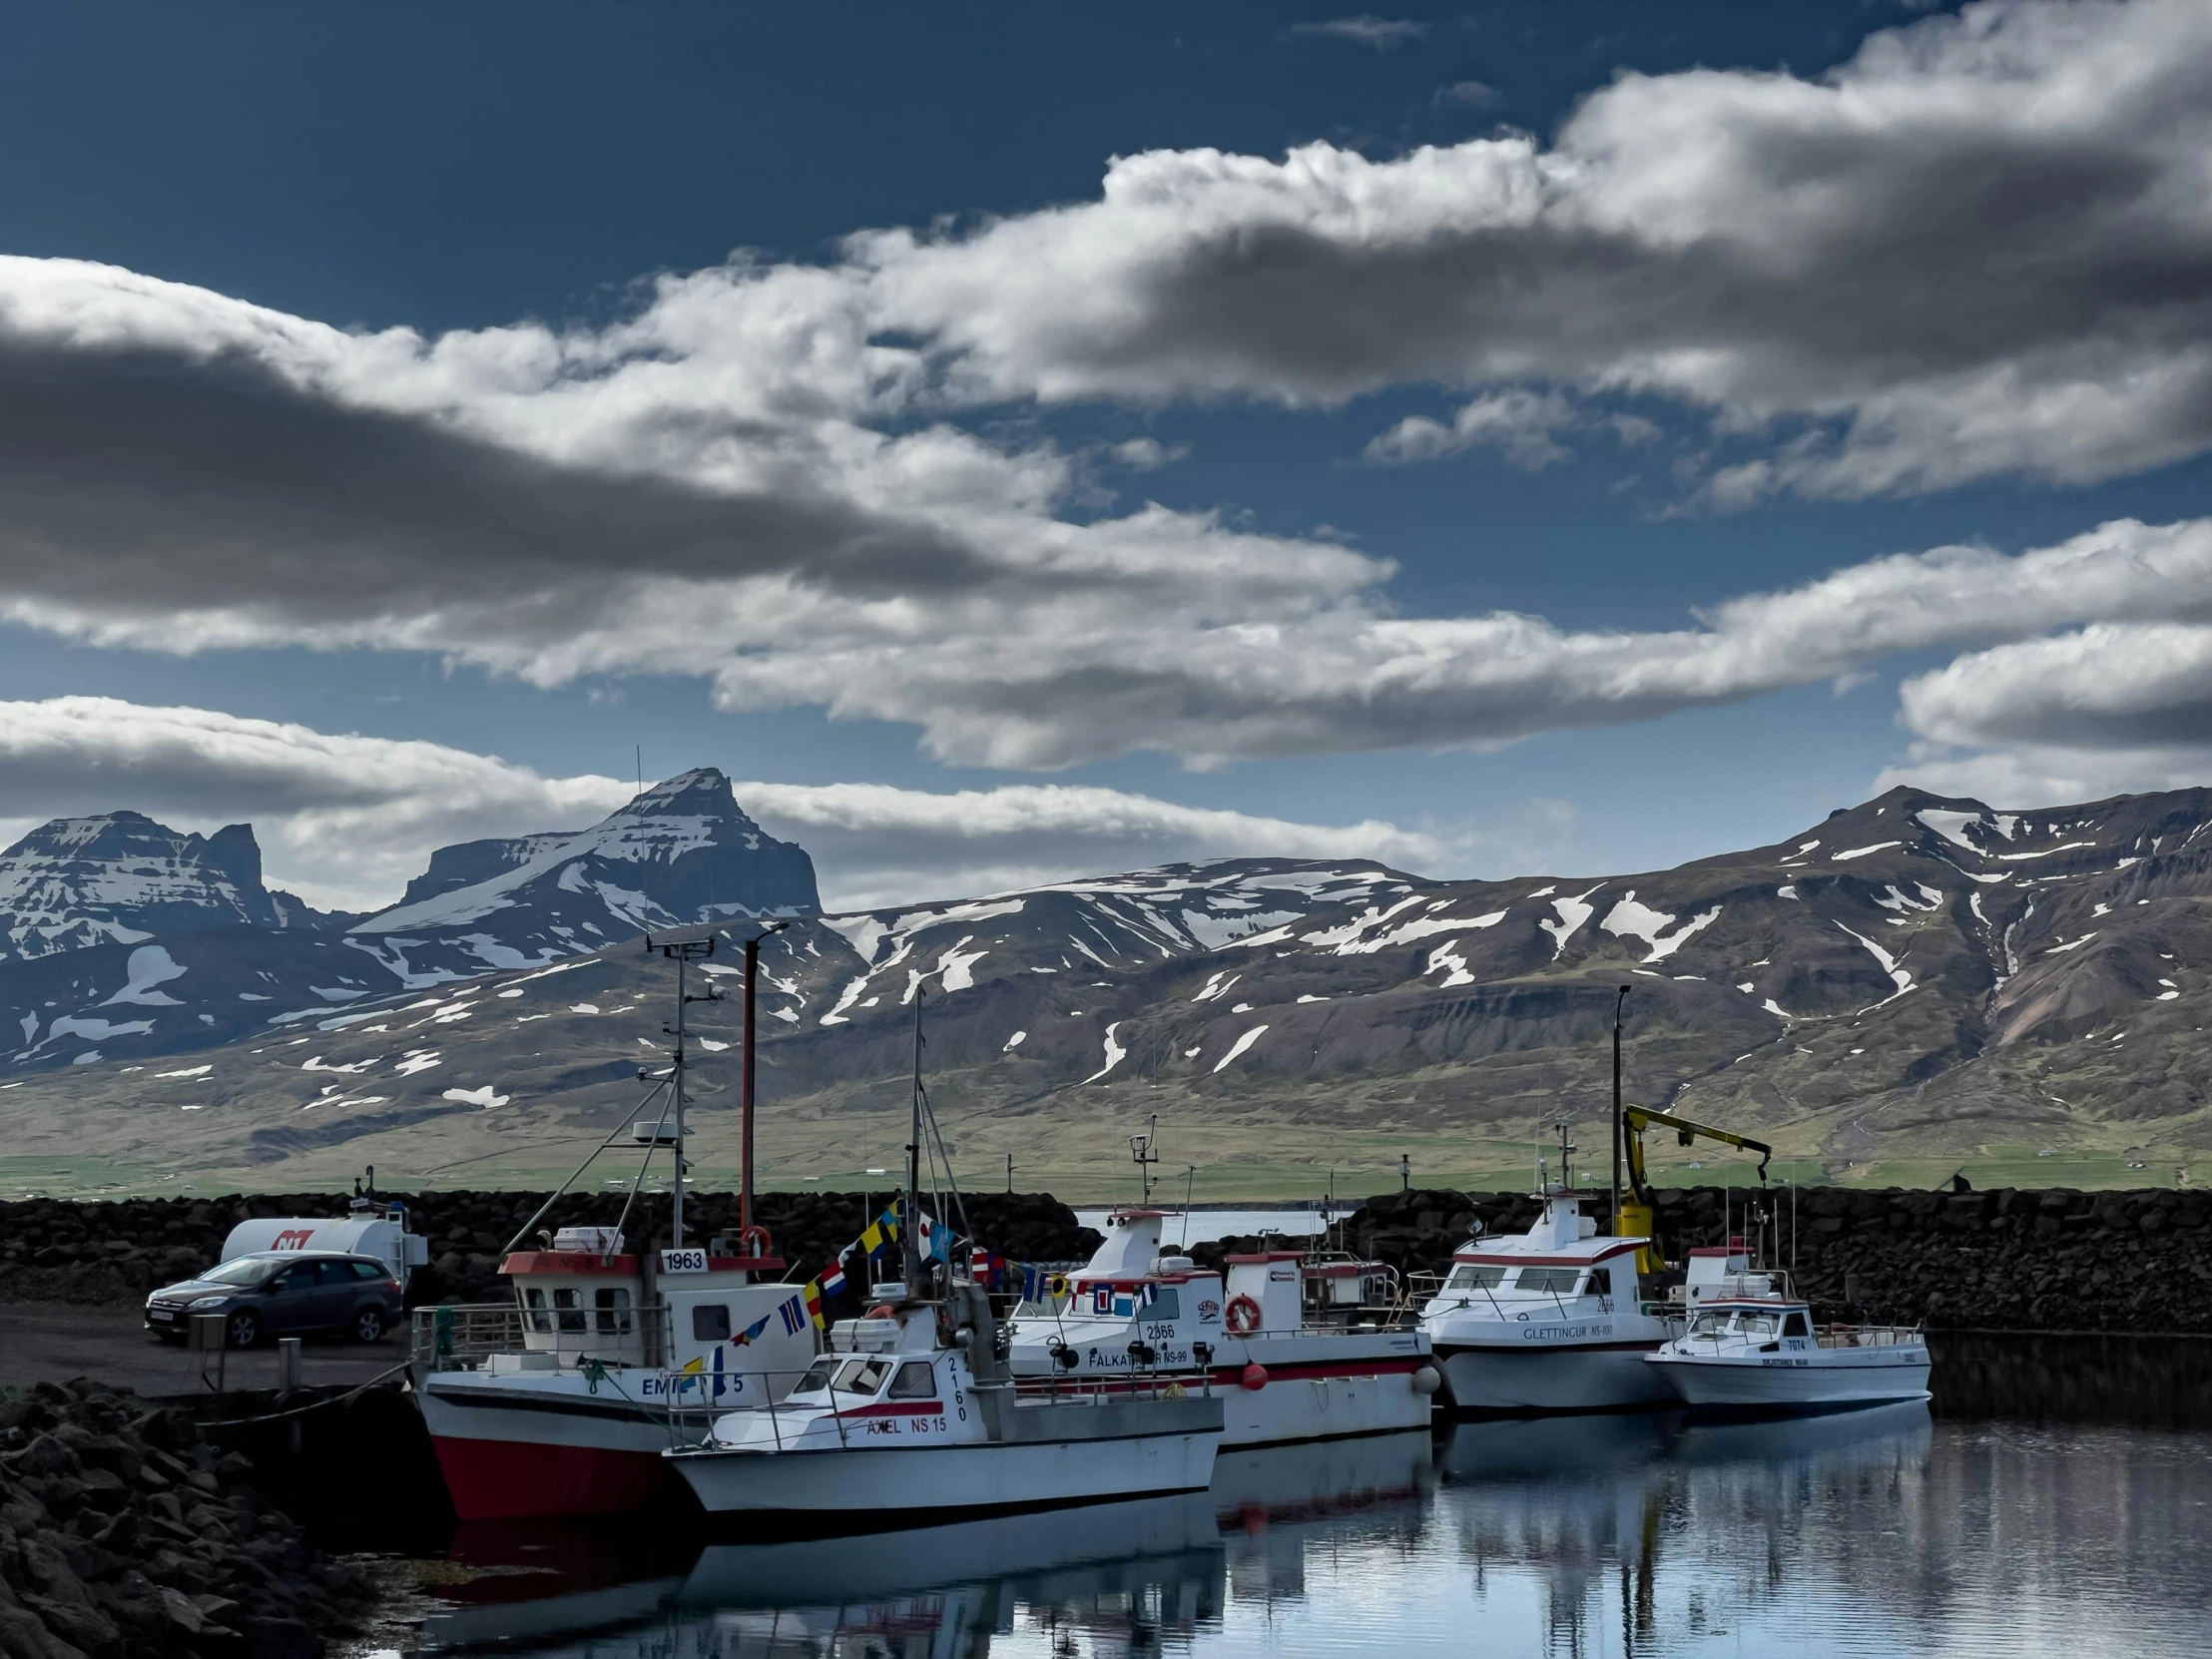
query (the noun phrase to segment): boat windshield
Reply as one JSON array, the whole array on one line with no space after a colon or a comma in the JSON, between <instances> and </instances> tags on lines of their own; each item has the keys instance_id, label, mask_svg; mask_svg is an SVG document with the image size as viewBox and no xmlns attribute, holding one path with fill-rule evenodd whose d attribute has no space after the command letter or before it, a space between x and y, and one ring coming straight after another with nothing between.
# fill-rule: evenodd
<instances>
[{"instance_id":1,"label":"boat windshield","mask_svg":"<svg viewBox=\"0 0 2212 1659\"><path fill-rule=\"evenodd\" d=\"M834 1385L837 1392L843 1393L872 1395L877 1392L886 1377L891 1374L891 1363L883 1360L854 1360L846 1363L839 1373Z\"/></svg>"},{"instance_id":2,"label":"boat windshield","mask_svg":"<svg viewBox=\"0 0 2212 1659\"><path fill-rule=\"evenodd\" d=\"M832 1368L827 1364L817 1363L805 1375L792 1390L793 1397L825 1392L830 1387Z\"/></svg>"},{"instance_id":3,"label":"boat windshield","mask_svg":"<svg viewBox=\"0 0 2212 1659\"><path fill-rule=\"evenodd\" d=\"M1718 1337L1726 1332L1731 1315L1724 1311L1704 1311L1693 1316L1688 1333L1693 1336Z\"/></svg>"},{"instance_id":4,"label":"boat windshield","mask_svg":"<svg viewBox=\"0 0 2212 1659\"><path fill-rule=\"evenodd\" d=\"M1515 1287L1522 1291L1555 1294L1572 1293L1580 1276L1580 1270L1575 1268L1529 1268L1521 1270Z\"/></svg>"},{"instance_id":5,"label":"boat windshield","mask_svg":"<svg viewBox=\"0 0 2212 1659\"><path fill-rule=\"evenodd\" d=\"M1465 1264L1455 1266L1444 1287L1448 1291L1494 1290L1501 1284L1507 1269L1501 1266Z\"/></svg>"},{"instance_id":6,"label":"boat windshield","mask_svg":"<svg viewBox=\"0 0 2212 1659\"><path fill-rule=\"evenodd\" d=\"M1770 1313L1746 1313L1741 1316L1739 1328L1742 1335L1754 1337L1772 1337L1776 1334L1778 1323L1777 1316Z\"/></svg>"}]
</instances>

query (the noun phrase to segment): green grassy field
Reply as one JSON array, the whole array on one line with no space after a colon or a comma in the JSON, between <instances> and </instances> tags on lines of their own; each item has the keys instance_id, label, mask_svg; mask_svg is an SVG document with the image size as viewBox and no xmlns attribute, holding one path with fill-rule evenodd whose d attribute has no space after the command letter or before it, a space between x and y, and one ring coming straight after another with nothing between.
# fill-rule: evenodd
<instances>
[{"instance_id":1,"label":"green grassy field","mask_svg":"<svg viewBox=\"0 0 2212 1659\"><path fill-rule=\"evenodd\" d=\"M1398 1188L1400 1154L1409 1157L1414 1186L1525 1192L1532 1186L1534 1149L1528 1140L1480 1139L1428 1131L1330 1131L1308 1123L1163 1123L1154 1175L1156 1199L1205 1203L1355 1199ZM1769 1183L1934 1189L1962 1172L1976 1189L2172 1187L2212 1180L2212 1166L2111 1151L1999 1147L1979 1155L1884 1160L1849 1167L1782 1148L1766 1172ZM1134 1200L1139 1186L1123 1124L1047 1127L1038 1119L947 1125L956 1177L968 1190L1001 1190L1008 1184L1007 1155L1013 1156L1012 1185L1022 1190L1047 1190L1076 1205ZM361 1165L336 1151L294 1156L279 1163L182 1173L140 1161L61 1157L0 1157L0 1196L115 1197L140 1194L199 1196L244 1191L347 1191ZM902 1170L902 1137L889 1132L826 1145L823 1127L786 1124L762 1128L760 1144L762 1190L889 1190ZM591 1142L549 1135L460 1161L392 1161L392 1147L380 1147L376 1182L386 1192L458 1187L547 1190L568 1179ZM1685 1151L1654 1134L1650 1174L1656 1186L1756 1185L1756 1160L1726 1149ZM718 1115L693 1144L693 1185L700 1190L731 1190L739 1180L735 1135ZM580 1191L628 1187L638 1174L641 1154L626 1146L597 1160L577 1185ZM1579 1178L1603 1184L1609 1167L1609 1134L1602 1119L1576 1127ZM666 1154L654 1159L646 1188L666 1190Z\"/></svg>"}]
</instances>

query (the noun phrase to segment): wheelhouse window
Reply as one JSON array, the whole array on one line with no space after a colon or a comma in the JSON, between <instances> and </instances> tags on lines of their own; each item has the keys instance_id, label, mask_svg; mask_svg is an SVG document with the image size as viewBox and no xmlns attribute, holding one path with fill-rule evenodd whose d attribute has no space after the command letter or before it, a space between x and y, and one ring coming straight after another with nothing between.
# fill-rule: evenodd
<instances>
[{"instance_id":1,"label":"wheelhouse window","mask_svg":"<svg viewBox=\"0 0 2212 1659\"><path fill-rule=\"evenodd\" d=\"M632 1330L631 1299L627 1288L603 1288L595 1291L594 1300L597 1331L603 1335L629 1335Z\"/></svg>"},{"instance_id":2,"label":"wheelhouse window","mask_svg":"<svg viewBox=\"0 0 2212 1659\"><path fill-rule=\"evenodd\" d=\"M1726 1332L1732 1315L1724 1311L1702 1311L1693 1316L1689 1328L1689 1334L1693 1336L1717 1337Z\"/></svg>"},{"instance_id":3,"label":"wheelhouse window","mask_svg":"<svg viewBox=\"0 0 2212 1659\"><path fill-rule=\"evenodd\" d=\"M723 1342L729 1339L731 1332L731 1317L728 1305L694 1305L692 1309L692 1335L695 1342Z\"/></svg>"},{"instance_id":4,"label":"wheelhouse window","mask_svg":"<svg viewBox=\"0 0 2212 1659\"><path fill-rule=\"evenodd\" d=\"M1140 1309L1141 1318L1150 1321L1174 1321L1180 1318L1180 1304L1179 1289L1171 1287L1162 1287L1157 1290L1151 1303Z\"/></svg>"},{"instance_id":5,"label":"wheelhouse window","mask_svg":"<svg viewBox=\"0 0 2212 1659\"><path fill-rule=\"evenodd\" d=\"M1741 1334L1752 1337L1771 1338L1777 1333L1778 1317L1770 1313L1745 1313L1740 1318L1739 1330Z\"/></svg>"},{"instance_id":6,"label":"wheelhouse window","mask_svg":"<svg viewBox=\"0 0 2212 1659\"><path fill-rule=\"evenodd\" d=\"M1573 1268L1525 1268L1520 1271L1515 1287L1520 1291L1550 1294L1571 1294L1580 1278L1580 1270Z\"/></svg>"},{"instance_id":7,"label":"wheelhouse window","mask_svg":"<svg viewBox=\"0 0 2212 1659\"><path fill-rule=\"evenodd\" d=\"M525 1324L529 1331L539 1334L551 1334L553 1327L547 1309L546 1293L542 1288L530 1287L524 1291Z\"/></svg>"},{"instance_id":8,"label":"wheelhouse window","mask_svg":"<svg viewBox=\"0 0 2212 1659\"><path fill-rule=\"evenodd\" d=\"M1508 1269L1501 1266L1468 1264L1460 1264L1455 1266L1444 1287L1448 1291L1494 1290L1500 1286Z\"/></svg>"},{"instance_id":9,"label":"wheelhouse window","mask_svg":"<svg viewBox=\"0 0 2212 1659\"><path fill-rule=\"evenodd\" d=\"M573 1287L553 1290L552 1301L558 1330L563 1333L582 1333L586 1331L586 1317L581 1305L580 1292Z\"/></svg>"},{"instance_id":10,"label":"wheelhouse window","mask_svg":"<svg viewBox=\"0 0 2212 1659\"><path fill-rule=\"evenodd\" d=\"M792 1390L793 1397L825 1392L830 1385L832 1368L826 1364L818 1363L810 1369Z\"/></svg>"},{"instance_id":11,"label":"wheelhouse window","mask_svg":"<svg viewBox=\"0 0 2212 1659\"><path fill-rule=\"evenodd\" d=\"M849 1361L839 1373L834 1385L838 1393L874 1396L892 1371L891 1362L880 1360Z\"/></svg>"},{"instance_id":12,"label":"wheelhouse window","mask_svg":"<svg viewBox=\"0 0 2212 1659\"><path fill-rule=\"evenodd\" d=\"M938 1397L933 1366L926 1362L903 1362L898 1368L886 1397L890 1399L932 1399Z\"/></svg>"},{"instance_id":13,"label":"wheelhouse window","mask_svg":"<svg viewBox=\"0 0 2212 1659\"><path fill-rule=\"evenodd\" d=\"M1805 1338L1811 1335L1808 1319L1804 1313L1793 1311L1784 1317L1782 1335L1786 1337Z\"/></svg>"},{"instance_id":14,"label":"wheelhouse window","mask_svg":"<svg viewBox=\"0 0 2212 1659\"><path fill-rule=\"evenodd\" d=\"M1610 1271L1607 1267L1590 1270L1582 1289L1584 1295L1608 1297L1612 1294Z\"/></svg>"}]
</instances>

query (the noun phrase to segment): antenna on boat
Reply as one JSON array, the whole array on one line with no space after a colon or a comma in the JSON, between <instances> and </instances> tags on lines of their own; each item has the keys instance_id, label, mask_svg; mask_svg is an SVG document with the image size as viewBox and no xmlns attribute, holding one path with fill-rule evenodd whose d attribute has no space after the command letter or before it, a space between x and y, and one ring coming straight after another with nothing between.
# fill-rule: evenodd
<instances>
[{"instance_id":1,"label":"antenna on boat","mask_svg":"<svg viewBox=\"0 0 2212 1659\"><path fill-rule=\"evenodd\" d=\"M1149 1115L1147 1132L1130 1137L1131 1156L1140 1173L1140 1206L1149 1206L1153 1183L1152 1168L1161 1162L1157 1146L1157 1113Z\"/></svg>"},{"instance_id":2,"label":"antenna on boat","mask_svg":"<svg viewBox=\"0 0 2212 1659\"><path fill-rule=\"evenodd\" d=\"M687 1063L687 1007L691 1002L723 1000L710 984L707 994L694 996L687 993L688 964L713 956L717 937L712 927L701 926L646 934L646 948L676 962L678 969L676 1025L663 1030L675 1038L670 1077L672 1091L674 1171L672 1187L671 1249L683 1249L684 1232L685 1120L685 1078Z\"/></svg>"},{"instance_id":3,"label":"antenna on boat","mask_svg":"<svg viewBox=\"0 0 2212 1659\"><path fill-rule=\"evenodd\" d=\"M1571 1169L1571 1156L1577 1149L1569 1140L1570 1124L1568 1120L1560 1119L1555 1124L1561 1158L1561 1173L1559 1183L1562 1190L1572 1191Z\"/></svg>"}]
</instances>

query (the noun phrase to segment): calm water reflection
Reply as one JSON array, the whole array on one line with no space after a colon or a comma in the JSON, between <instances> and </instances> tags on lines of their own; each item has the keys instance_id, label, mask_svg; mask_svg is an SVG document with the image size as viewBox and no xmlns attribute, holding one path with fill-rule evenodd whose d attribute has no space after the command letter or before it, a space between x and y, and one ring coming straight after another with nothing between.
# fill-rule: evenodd
<instances>
[{"instance_id":1,"label":"calm water reflection","mask_svg":"<svg viewBox=\"0 0 2212 1659\"><path fill-rule=\"evenodd\" d=\"M1782 1424L1705 1425L1669 1414L1460 1424L1434 1442L1425 1434L1225 1457L1209 1495L793 1546L689 1546L657 1575L579 1587L620 1567L573 1539L466 1537L457 1554L530 1571L486 1578L424 1628L425 1652L482 1648L579 1659L979 1659L983 1656L1493 1654L1588 1655L2196 1654L2212 1639L2212 1436L2204 1432L1937 1421L1916 1405Z\"/></svg>"}]
</instances>

